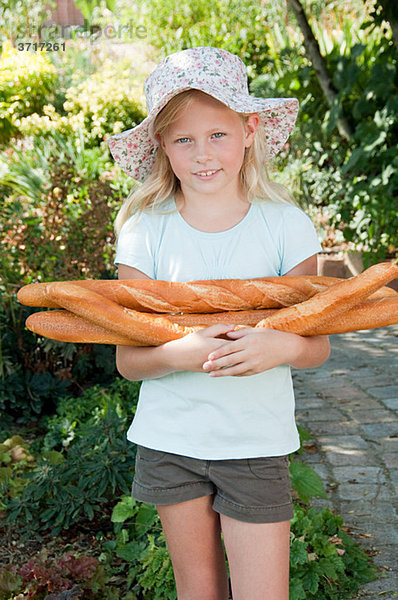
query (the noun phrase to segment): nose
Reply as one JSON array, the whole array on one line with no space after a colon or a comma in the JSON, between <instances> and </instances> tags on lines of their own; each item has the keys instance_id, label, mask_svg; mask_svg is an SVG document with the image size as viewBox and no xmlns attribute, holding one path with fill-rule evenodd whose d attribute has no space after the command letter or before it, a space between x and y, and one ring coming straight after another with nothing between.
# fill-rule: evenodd
<instances>
[{"instance_id":1,"label":"nose","mask_svg":"<svg viewBox=\"0 0 398 600\"><path fill-rule=\"evenodd\" d=\"M212 151L210 142L206 139L204 140L198 140L196 144L195 151L195 160L200 163L208 161L212 156Z\"/></svg>"}]
</instances>

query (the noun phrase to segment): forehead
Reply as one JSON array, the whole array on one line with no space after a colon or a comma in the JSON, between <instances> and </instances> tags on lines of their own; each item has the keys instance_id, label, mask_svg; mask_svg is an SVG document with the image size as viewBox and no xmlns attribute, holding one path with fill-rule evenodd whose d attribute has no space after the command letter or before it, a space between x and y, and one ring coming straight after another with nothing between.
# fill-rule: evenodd
<instances>
[{"instance_id":1,"label":"forehead","mask_svg":"<svg viewBox=\"0 0 398 600\"><path fill-rule=\"evenodd\" d=\"M221 102L209 95L198 91L190 100L189 102L170 126L170 129L175 129L183 125L197 126L204 125L210 122L229 124L236 124L241 122L240 116L234 111ZM193 113L200 114L200 119L192 118Z\"/></svg>"}]
</instances>

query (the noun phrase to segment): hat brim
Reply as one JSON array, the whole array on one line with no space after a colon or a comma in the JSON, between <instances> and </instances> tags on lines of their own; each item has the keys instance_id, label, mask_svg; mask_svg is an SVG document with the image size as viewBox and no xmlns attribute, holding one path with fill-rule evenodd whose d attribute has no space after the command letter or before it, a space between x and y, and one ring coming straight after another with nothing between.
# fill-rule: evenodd
<instances>
[{"instance_id":1,"label":"hat brim","mask_svg":"<svg viewBox=\"0 0 398 600\"><path fill-rule=\"evenodd\" d=\"M141 182L149 176L152 170L158 145L152 134L152 128L156 117L162 109L173 97L182 92L191 89L195 89L207 93L233 110L240 113L259 113L260 121L266 132L268 158L275 156L282 148L291 133L297 118L299 103L296 98L259 98L246 94L235 93L233 97L222 92L209 89L205 86L197 87L191 86L175 89L163 97L162 102L155 106L141 123L133 128L111 136L107 139L112 156L126 174Z\"/></svg>"}]
</instances>

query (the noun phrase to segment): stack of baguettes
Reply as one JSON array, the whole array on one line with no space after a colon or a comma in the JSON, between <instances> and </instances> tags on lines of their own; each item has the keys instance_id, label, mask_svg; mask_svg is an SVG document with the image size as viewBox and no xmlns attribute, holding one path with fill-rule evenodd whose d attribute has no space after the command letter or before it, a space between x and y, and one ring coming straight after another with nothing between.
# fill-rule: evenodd
<instances>
[{"instance_id":1,"label":"stack of baguettes","mask_svg":"<svg viewBox=\"0 0 398 600\"><path fill-rule=\"evenodd\" d=\"M29 316L26 322L27 328L40 335L56 340L79 343L98 343L137 346L156 346L217 323L236 324L236 327L251 326L258 328L270 328L306 336L325 335L381 327L398 323L398 293L384 285L398 277L398 263L388 262L375 265L356 276L349 279L315 276L287 276L249 279L225 279L182 282L171 282L147 279L117 280L81 280L32 284L22 287L17 294L18 300L24 305L64 309L38 312Z\"/></svg>"}]
</instances>

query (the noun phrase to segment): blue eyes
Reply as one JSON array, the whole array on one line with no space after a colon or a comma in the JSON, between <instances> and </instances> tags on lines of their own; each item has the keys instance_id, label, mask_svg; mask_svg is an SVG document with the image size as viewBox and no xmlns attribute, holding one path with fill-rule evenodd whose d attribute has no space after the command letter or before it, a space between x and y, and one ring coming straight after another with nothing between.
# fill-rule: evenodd
<instances>
[{"instance_id":1,"label":"blue eyes","mask_svg":"<svg viewBox=\"0 0 398 600\"><path fill-rule=\"evenodd\" d=\"M212 133L212 137L216 138L214 139L219 139L227 134L223 133L224 132L217 132L213 134ZM191 139L187 137L183 137L185 138L180 138L176 140L176 143L181 144L185 144L187 140L188 141Z\"/></svg>"}]
</instances>

